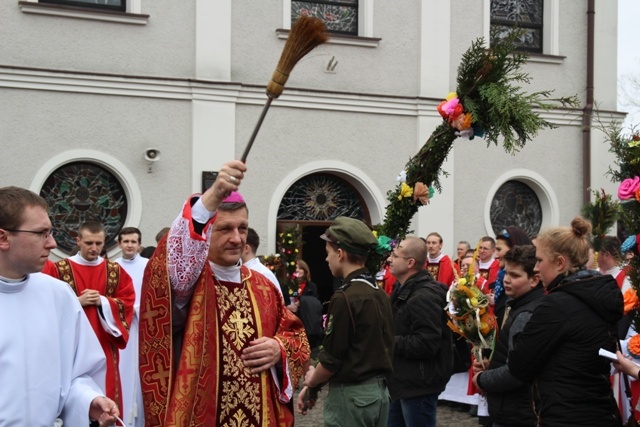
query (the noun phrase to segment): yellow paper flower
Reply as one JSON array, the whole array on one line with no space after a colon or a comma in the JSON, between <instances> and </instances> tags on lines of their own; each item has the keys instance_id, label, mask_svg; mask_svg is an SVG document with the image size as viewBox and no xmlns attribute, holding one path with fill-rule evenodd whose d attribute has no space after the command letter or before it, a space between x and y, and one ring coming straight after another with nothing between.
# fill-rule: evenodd
<instances>
[{"instance_id":1,"label":"yellow paper flower","mask_svg":"<svg viewBox=\"0 0 640 427\"><path fill-rule=\"evenodd\" d=\"M467 281L465 278L461 278L459 279L458 280L458 285L462 286L466 285Z\"/></svg>"},{"instance_id":2,"label":"yellow paper flower","mask_svg":"<svg viewBox=\"0 0 640 427\"><path fill-rule=\"evenodd\" d=\"M419 201L422 205L426 205L429 200L429 191L428 186L421 182L417 182L414 187L413 192L413 199L416 204Z\"/></svg>"},{"instance_id":3,"label":"yellow paper flower","mask_svg":"<svg viewBox=\"0 0 640 427\"><path fill-rule=\"evenodd\" d=\"M457 97L457 93L455 92L450 92L446 97L445 99L448 101L456 97Z\"/></svg>"},{"instance_id":4,"label":"yellow paper flower","mask_svg":"<svg viewBox=\"0 0 640 427\"><path fill-rule=\"evenodd\" d=\"M400 193L398 196L398 200L401 200L406 197L411 197L413 194L413 189L405 182L404 181L401 185Z\"/></svg>"}]
</instances>

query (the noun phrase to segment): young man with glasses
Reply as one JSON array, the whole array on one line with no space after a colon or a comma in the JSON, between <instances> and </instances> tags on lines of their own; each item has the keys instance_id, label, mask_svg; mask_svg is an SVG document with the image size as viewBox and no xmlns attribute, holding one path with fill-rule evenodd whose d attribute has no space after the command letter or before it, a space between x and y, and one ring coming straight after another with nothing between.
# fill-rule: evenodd
<instances>
[{"instance_id":1,"label":"young man with glasses","mask_svg":"<svg viewBox=\"0 0 640 427\"><path fill-rule=\"evenodd\" d=\"M393 373L387 377L392 402L387 427L435 427L438 395L444 390L453 372L452 334L447 325L448 318L443 309L446 304L447 287L443 284L435 282L433 278L423 267L427 257L427 249L423 241L416 237L406 237L394 250L389 258L391 273L397 278L398 282L391 296L394 332Z\"/></svg>"},{"instance_id":2,"label":"young man with glasses","mask_svg":"<svg viewBox=\"0 0 640 427\"><path fill-rule=\"evenodd\" d=\"M91 418L100 421L100 425L111 425L119 413L114 401L104 397L105 358L77 299L65 283L40 273L48 259L50 251L58 246L52 236L47 203L43 198L28 190L16 187L0 187L0 365L2 369L2 386L0 390L0 420L3 425L51 426L58 417L68 426L88 426Z\"/></svg>"}]
</instances>

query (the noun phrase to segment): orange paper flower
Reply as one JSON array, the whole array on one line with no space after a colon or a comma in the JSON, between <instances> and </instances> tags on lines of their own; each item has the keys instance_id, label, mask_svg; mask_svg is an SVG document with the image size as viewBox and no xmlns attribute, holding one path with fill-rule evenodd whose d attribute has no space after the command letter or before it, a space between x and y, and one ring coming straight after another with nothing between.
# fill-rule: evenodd
<instances>
[{"instance_id":1,"label":"orange paper flower","mask_svg":"<svg viewBox=\"0 0 640 427\"><path fill-rule=\"evenodd\" d=\"M628 341L627 348L630 355L636 358L640 358L640 335L635 335Z\"/></svg>"},{"instance_id":2,"label":"orange paper flower","mask_svg":"<svg viewBox=\"0 0 640 427\"><path fill-rule=\"evenodd\" d=\"M422 205L426 205L429 200L429 191L428 186L421 182L416 182L413 191L413 197L415 204L419 201Z\"/></svg>"},{"instance_id":3,"label":"orange paper flower","mask_svg":"<svg viewBox=\"0 0 640 427\"><path fill-rule=\"evenodd\" d=\"M638 189L635 193L635 198L639 203L640 201L640 189Z\"/></svg>"}]
</instances>

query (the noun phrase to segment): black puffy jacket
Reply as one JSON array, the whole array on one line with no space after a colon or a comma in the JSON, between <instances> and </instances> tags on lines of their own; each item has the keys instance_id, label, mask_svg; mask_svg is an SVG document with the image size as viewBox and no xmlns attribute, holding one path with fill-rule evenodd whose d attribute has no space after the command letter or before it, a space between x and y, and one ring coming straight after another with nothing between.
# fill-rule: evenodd
<instances>
[{"instance_id":1,"label":"black puffy jacket","mask_svg":"<svg viewBox=\"0 0 640 427\"><path fill-rule=\"evenodd\" d=\"M394 333L393 373L389 375L387 379L390 395L393 400L408 398L429 394L441 393L452 375L453 367L453 349L452 334L447 325L447 316L445 311L447 287L435 281L427 271L423 270L407 280L403 286L396 285L391 297Z\"/></svg>"},{"instance_id":2,"label":"black puffy jacket","mask_svg":"<svg viewBox=\"0 0 640 427\"><path fill-rule=\"evenodd\" d=\"M523 331L515 339L514 348L509 354L508 366L511 373L520 380L532 384L532 397L539 426L596 426L603 427L620 425L619 415L612 393L609 379L610 365L608 360L597 355L600 348L616 352L616 322L622 317L623 307L622 295L613 277L592 271L583 270L567 277L559 276L547 288L549 293L541 301Z\"/></svg>"},{"instance_id":3,"label":"black puffy jacket","mask_svg":"<svg viewBox=\"0 0 640 427\"><path fill-rule=\"evenodd\" d=\"M509 348L513 346L513 338L523 330L529 320L532 313L539 304L544 293L544 287L540 284L535 288L516 299L507 298L505 319L499 331L488 370L479 375L477 380L480 387L487 392L486 396L490 416L496 424L514 427L533 427L536 423L531 403L530 386L515 378L508 370L507 359Z\"/></svg>"}]
</instances>

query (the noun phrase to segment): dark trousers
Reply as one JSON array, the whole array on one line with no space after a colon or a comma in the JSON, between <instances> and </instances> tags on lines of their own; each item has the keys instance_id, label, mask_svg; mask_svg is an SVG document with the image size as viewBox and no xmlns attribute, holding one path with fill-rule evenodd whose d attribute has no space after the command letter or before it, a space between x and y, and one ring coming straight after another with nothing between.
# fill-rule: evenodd
<instances>
[{"instance_id":1,"label":"dark trousers","mask_svg":"<svg viewBox=\"0 0 640 427\"><path fill-rule=\"evenodd\" d=\"M401 399L391 402L388 420L387 427L436 427L436 417L437 401L439 393L435 394L425 395L406 399Z\"/></svg>"}]
</instances>

